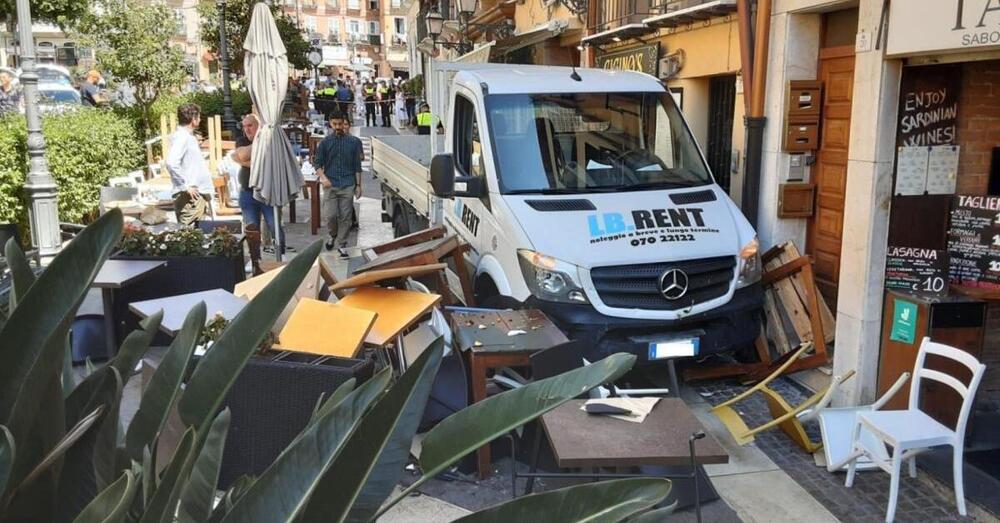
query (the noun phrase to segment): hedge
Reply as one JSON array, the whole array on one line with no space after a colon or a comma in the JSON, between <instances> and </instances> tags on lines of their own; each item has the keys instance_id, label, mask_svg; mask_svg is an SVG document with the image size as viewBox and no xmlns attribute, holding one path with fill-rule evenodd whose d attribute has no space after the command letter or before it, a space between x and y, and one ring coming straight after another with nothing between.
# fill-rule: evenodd
<instances>
[{"instance_id":1,"label":"hedge","mask_svg":"<svg viewBox=\"0 0 1000 523\"><path fill-rule=\"evenodd\" d=\"M204 123L208 116L223 115L223 96L220 89L212 93L198 92L178 95L164 96L157 100L152 109L152 117L157 126L161 115L175 113L177 108L184 103L194 103L201 108ZM248 91L233 89L231 93L233 112L237 119L251 112L251 102ZM159 132L157 127L154 131Z\"/></svg>"},{"instance_id":2,"label":"hedge","mask_svg":"<svg viewBox=\"0 0 1000 523\"><path fill-rule=\"evenodd\" d=\"M58 186L59 219L64 222L81 223L96 212L99 200L99 188L107 183L108 179L142 167L145 161L142 143L132 121L120 115L107 111L83 109L43 117L43 131L46 141L46 155L50 171ZM23 186L28 168L25 121L22 115L11 115L0 119L0 223L27 223L27 213L23 192Z\"/></svg>"}]
</instances>

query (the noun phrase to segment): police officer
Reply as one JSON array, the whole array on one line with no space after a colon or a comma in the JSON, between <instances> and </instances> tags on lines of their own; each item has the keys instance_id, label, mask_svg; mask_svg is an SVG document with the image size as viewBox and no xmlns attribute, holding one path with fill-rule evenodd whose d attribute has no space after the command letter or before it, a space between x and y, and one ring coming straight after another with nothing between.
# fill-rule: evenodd
<instances>
[{"instance_id":1,"label":"police officer","mask_svg":"<svg viewBox=\"0 0 1000 523\"><path fill-rule=\"evenodd\" d=\"M417 135L427 135L431 134L431 127L433 118L428 104L422 103L416 116L417 130Z\"/></svg>"},{"instance_id":2,"label":"police officer","mask_svg":"<svg viewBox=\"0 0 1000 523\"><path fill-rule=\"evenodd\" d=\"M365 106L366 120L366 126L376 126L376 111L377 95L376 88L371 81L366 82L363 90Z\"/></svg>"},{"instance_id":3,"label":"police officer","mask_svg":"<svg viewBox=\"0 0 1000 523\"><path fill-rule=\"evenodd\" d=\"M392 101L394 94L386 85L385 81L381 81L378 88L379 108L381 115L383 127L391 127Z\"/></svg>"}]
</instances>

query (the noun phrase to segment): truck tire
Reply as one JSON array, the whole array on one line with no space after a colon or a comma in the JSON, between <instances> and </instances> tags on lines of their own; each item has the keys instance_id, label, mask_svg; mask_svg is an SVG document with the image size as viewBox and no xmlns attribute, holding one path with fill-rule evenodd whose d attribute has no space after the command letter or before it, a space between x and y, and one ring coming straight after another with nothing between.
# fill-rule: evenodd
<instances>
[{"instance_id":1,"label":"truck tire","mask_svg":"<svg viewBox=\"0 0 1000 523\"><path fill-rule=\"evenodd\" d=\"M511 309L517 310L523 308L523 304L515 299L511 297L500 294L491 277L482 274L476 283L475 291L477 306L485 308L502 310Z\"/></svg>"},{"instance_id":2,"label":"truck tire","mask_svg":"<svg viewBox=\"0 0 1000 523\"><path fill-rule=\"evenodd\" d=\"M405 210L401 207L396 207L394 214L393 212L392 221L393 233L395 238L399 238L410 234L410 229Z\"/></svg>"}]
</instances>

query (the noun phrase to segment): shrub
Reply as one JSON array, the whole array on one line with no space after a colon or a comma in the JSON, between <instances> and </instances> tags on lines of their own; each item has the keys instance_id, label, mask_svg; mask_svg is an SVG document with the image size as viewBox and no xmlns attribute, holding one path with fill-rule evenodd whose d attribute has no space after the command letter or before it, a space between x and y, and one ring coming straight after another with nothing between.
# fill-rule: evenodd
<instances>
[{"instance_id":1,"label":"shrub","mask_svg":"<svg viewBox=\"0 0 1000 523\"><path fill-rule=\"evenodd\" d=\"M50 171L58 186L59 217L61 221L80 223L96 210L99 200L99 189L111 177L120 176L141 166L144 161L142 143L132 122L112 112L93 110L80 110L46 116L43 120L43 131L46 141L46 156ZM23 223L28 220L22 188L28 170L25 121L19 114L0 119L0 222Z\"/></svg>"},{"instance_id":2,"label":"shrub","mask_svg":"<svg viewBox=\"0 0 1000 523\"><path fill-rule=\"evenodd\" d=\"M154 132L158 132L158 127L161 115L176 113L177 107L184 103L195 103L201 108L203 117L203 125L208 116L223 115L223 96L220 89L212 93L200 92L166 96L161 97L153 106L152 113ZM250 94L245 90L239 89L233 89L231 93L234 114L237 119L251 112Z\"/></svg>"},{"instance_id":3,"label":"shrub","mask_svg":"<svg viewBox=\"0 0 1000 523\"><path fill-rule=\"evenodd\" d=\"M171 230L153 233L141 228L129 228L124 231L119 247L124 255L133 256L222 256L231 257L236 256L242 251L242 245L237 236L223 229L218 229L208 235L198 229L189 229Z\"/></svg>"}]
</instances>

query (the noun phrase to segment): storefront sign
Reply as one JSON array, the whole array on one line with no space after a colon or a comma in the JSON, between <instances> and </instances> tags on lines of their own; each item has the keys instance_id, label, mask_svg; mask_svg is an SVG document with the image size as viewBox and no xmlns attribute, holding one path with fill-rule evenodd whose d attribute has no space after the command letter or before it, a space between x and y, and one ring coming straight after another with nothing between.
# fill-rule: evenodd
<instances>
[{"instance_id":1,"label":"storefront sign","mask_svg":"<svg viewBox=\"0 0 1000 523\"><path fill-rule=\"evenodd\" d=\"M890 3L890 8L886 49L888 55L911 55L977 51L991 49L1000 49L1000 6L997 0L907 0Z\"/></svg>"},{"instance_id":2,"label":"storefront sign","mask_svg":"<svg viewBox=\"0 0 1000 523\"><path fill-rule=\"evenodd\" d=\"M958 195L953 198L948 245L950 260L950 279L952 283L963 286L990 289L1000 289L1000 196L980 196Z\"/></svg>"},{"instance_id":3,"label":"storefront sign","mask_svg":"<svg viewBox=\"0 0 1000 523\"><path fill-rule=\"evenodd\" d=\"M892 325L890 335L890 340L910 344L914 343L916 335L916 324L918 313L918 308L916 304L899 298L894 298L894 308Z\"/></svg>"},{"instance_id":4,"label":"storefront sign","mask_svg":"<svg viewBox=\"0 0 1000 523\"><path fill-rule=\"evenodd\" d=\"M961 85L961 67L954 65L937 65L931 66L905 68L900 87L897 133L897 147L949 145L954 144L957 136L958 103Z\"/></svg>"},{"instance_id":5,"label":"storefront sign","mask_svg":"<svg viewBox=\"0 0 1000 523\"><path fill-rule=\"evenodd\" d=\"M943 296L947 294L947 287L949 268L947 251L938 250L889 246L887 254L885 276L885 288L905 290L917 294L933 296Z\"/></svg>"},{"instance_id":6,"label":"storefront sign","mask_svg":"<svg viewBox=\"0 0 1000 523\"><path fill-rule=\"evenodd\" d=\"M656 76L657 72L659 49L658 43L630 49L624 51L614 52L601 55L596 58L596 62L597 68L625 70L645 73Z\"/></svg>"}]
</instances>

